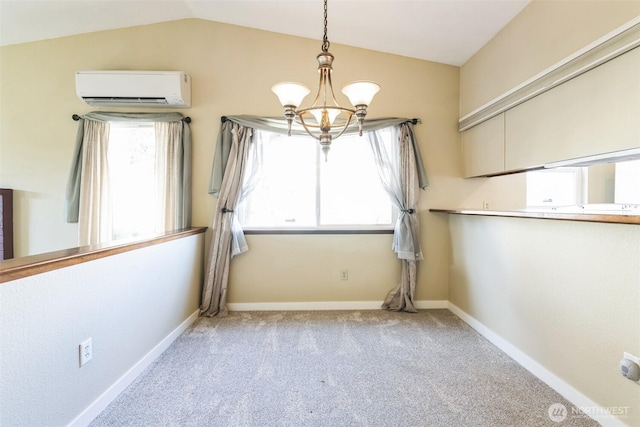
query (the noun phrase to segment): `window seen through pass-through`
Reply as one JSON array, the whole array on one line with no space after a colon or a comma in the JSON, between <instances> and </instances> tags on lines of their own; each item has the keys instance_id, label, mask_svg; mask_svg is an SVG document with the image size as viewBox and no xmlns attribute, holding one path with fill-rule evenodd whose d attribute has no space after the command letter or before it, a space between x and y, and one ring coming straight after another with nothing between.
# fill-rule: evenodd
<instances>
[{"instance_id":1,"label":"window seen through pass-through","mask_svg":"<svg viewBox=\"0 0 640 427\"><path fill-rule=\"evenodd\" d=\"M583 203L584 172L584 168L576 167L563 167L559 168L545 170L528 172L526 177L527 207L547 207L568 206Z\"/></svg>"}]
</instances>

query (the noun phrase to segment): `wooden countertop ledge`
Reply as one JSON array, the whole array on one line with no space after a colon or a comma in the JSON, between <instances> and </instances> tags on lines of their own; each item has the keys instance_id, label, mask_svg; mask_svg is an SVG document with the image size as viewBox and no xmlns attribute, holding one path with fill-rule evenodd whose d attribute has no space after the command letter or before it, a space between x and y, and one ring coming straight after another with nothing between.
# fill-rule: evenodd
<instances>
[{"instance_id":1,"label":"wooden countertop ledge","mask_svg":"<svg viewBox=\"0 0 640 427\"><path fill-rule=\"evenodd\" d=\"M607 223L626 224L631 224L640 225L640 215L599 214L575 213L524 210L516 211L503 211L485 210L463 209L429 209L430 212L463 215L473 215L484 216L507 217L543 219L554 220L560 220Z\"/></svg>"},{"instance_id":2,"label":"wooden countertop ledge","mask_svg":"<svg viewBox=\"0 0 640 427\"><path fill-rule=\"evenodd\" d=\"M192 227L168 232L140 239L140 238L112 242L103 244L79 247L35 255L0 261L0 283L6 282L66 267L125 252L130 251L205 232L208 227Z\"/></svg>"}]
</instances>

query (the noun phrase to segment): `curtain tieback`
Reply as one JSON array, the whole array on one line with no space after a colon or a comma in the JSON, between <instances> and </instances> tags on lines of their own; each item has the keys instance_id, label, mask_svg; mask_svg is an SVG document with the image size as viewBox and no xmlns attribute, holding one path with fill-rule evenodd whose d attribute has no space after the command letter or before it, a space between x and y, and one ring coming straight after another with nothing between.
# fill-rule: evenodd
<instances>
[{"instance_id":1,"label":"curtain tieback","mask_svg":"<svg viewBox=\"0 0 640 427\"><path fill-rule=\"evenodd\" d=\"M233 209L229 209L225 207L224 206L221 210L222 213L233 213L234 211Z\"/></svg>"},{"instance_id":2,"label":"curtain tieback","mask_svg":"<svg viewBox=\"0 0 640 427\"><path fill-rule=\"evenodd\" d=\"M412 214L416 211L415 210L411 208L412 209L401 209L401 212L405 213Z\"/></svg>"}]
</instances>

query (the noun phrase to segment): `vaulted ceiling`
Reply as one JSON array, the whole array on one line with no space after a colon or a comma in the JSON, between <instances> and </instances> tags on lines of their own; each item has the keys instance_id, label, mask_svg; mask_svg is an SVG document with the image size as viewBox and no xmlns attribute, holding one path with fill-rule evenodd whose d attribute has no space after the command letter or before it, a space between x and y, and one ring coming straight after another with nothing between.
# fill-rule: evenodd
<instances>
[{"instance_id":1,"label":"vaulted ceiling","mask_svg":"<svg viewBox=\"0 0 640 427\"><path fill-rule=\"evenodd\" d=\"M104 30L190 18L198 18L321 40L323 31L323 2L319 0L0 0L0 45L9 45ZM328 0L328 37L331 42L365 48L453 65L462 65L532 0Z\"/></svg>"}]
</instances>

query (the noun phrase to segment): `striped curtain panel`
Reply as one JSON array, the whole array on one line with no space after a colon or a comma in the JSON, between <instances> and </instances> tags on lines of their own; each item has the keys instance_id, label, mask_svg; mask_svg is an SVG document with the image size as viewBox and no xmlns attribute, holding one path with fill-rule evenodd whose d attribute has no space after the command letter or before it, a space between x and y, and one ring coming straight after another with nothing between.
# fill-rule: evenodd
<instances>
[{"instance_id":1,"label":"striped curtain panel","mask_svg":"<svg viewBox=\"0 0 640 427\"><path fill-rule=\"evenodd\" d=\"M84 142L83 146L79 203L79 246L90 245L111 240L112 235L111 218L111 196L109 182L109 170L107 158L109 137L109 123L90 120L84 120Z\"/></svg>"}]
</instances>

